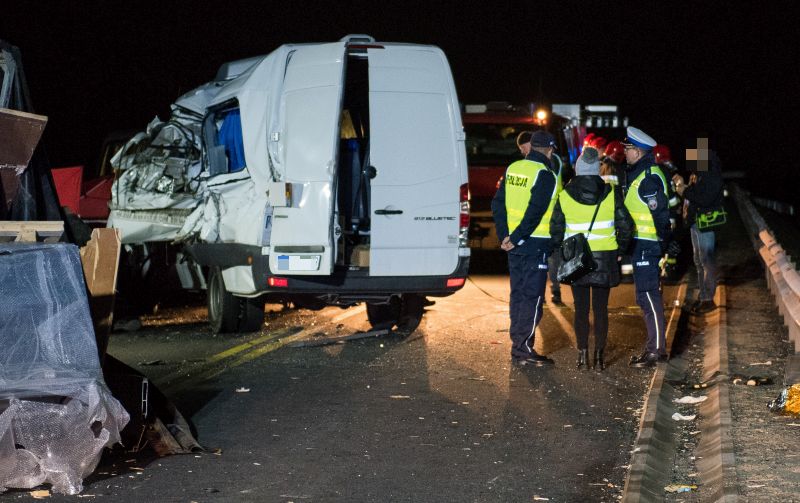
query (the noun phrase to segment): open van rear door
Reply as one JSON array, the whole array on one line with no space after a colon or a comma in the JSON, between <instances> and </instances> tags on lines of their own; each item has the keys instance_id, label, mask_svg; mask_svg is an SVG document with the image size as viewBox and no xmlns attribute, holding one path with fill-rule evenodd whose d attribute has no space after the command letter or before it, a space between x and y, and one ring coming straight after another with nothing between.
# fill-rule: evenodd
<instances>
[{"instance_id":1,"label":"open van rear door","mask_svg":"<svg viewBox=\"0 0 800 503\"><path fill-rule=\"evenodd\" d=\"M275 206L270 241L270 268L273 274L304 275L331 275L335 259L333 232L334 191L333 186L338 147L340 114L343 89L345 42L319 45L295 46L288 54L280 97L280 131L270 131L268 140L280 142L279 150L284 168L288 197L286 206Z\"/></svg>"},{"instance_id":2,"label":"open van rear door","mask_svg":"<svg viewBox=\"0 0 800 503\"><path fill-rule=\"evenodd\" d=\"M369 161L376 173L371 182L370 208L371 212L370 276L448 275L454 271L458 262L459 206L459 187L463 184L458 152L458 137L462 134L457 100L447 62L442 52L435 48L385 45L382 49L368 49L370 134Z\"/></svg>"}]
</instances>

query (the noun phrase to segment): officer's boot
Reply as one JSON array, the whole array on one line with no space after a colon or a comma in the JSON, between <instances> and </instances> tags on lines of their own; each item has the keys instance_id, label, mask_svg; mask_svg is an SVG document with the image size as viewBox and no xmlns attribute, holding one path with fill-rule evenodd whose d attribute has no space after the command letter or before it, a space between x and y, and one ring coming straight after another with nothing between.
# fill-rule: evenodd
<instances>
[{"instance_id":1,"label":"officer's boot","mask_svg":"<svg viewBox=\"0 0 800 503\"><path fill-rule=\"evenodd\" d=\"M599 372L605 370L604 357L604 349L600 348L601 349L595 349L594 353L594 357L593 368Z\"/></svg>"},{"instance_id":2,"label":"officer's boot","mask_svg":"<svg viewBox=\"0 0 800 503\"><path fill-rule=\"evenodd\" d=\"M577 369L579 370L584 369L588 369L588 349L579 349L578 357L577 362Z\"/></svg>"}]
</instances>

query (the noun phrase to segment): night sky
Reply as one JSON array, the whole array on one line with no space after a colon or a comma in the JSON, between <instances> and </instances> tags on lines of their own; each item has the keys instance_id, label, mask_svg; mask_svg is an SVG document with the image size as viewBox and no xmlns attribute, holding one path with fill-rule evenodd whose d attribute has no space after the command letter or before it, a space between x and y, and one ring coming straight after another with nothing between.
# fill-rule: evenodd
<instances>
[{"instance_id":1,"label":"night sky","mask_svg":"<svg viewBox=\"0 0 800 503\"><path fill-rule=\"evenodd\" d=\"M268 53L283 43L334 41L349 33L367 33L379 40L439 45L449 57L460 101L470 104L498 100L524 104L538 99L540 78L543 97L551 103L618 104L634 124L671 148L680 165L682 152L698 134L705 133L722 158L724 168L748 170L751 187L786 200L798 200L795 181L800 164L793 153L800 84L797 77L799 28L788 13L791 3L763 2L661 2L654 8L642 2L578 2L486 2L479 7L467 2L325 2L311 1L216 2L4 1L0 5L0 37L20 48L36 112L49 116L45 142L53 166L95 163L104 137L113 130L141 130L154 116L167 117L170 103L183 93L211 79L222 62Z\"/></svg>"}]
</instances>

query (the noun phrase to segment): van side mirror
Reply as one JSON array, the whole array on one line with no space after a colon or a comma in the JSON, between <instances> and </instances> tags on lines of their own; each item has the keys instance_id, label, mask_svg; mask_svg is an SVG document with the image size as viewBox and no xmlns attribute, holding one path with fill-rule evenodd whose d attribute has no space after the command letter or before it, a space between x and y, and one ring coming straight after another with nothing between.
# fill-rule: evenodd
<instances>
[{"instance_id":1,"label":"van side mirror","mask_svg":"<svg viewBox=\"0 0 800 503\"><path fill-rule=\"evenodd\" d=\"M364 170L364 175L370 179L374 179L377 175L377 171L375 167L370 165L371 166L367 166Z\"/></svg>"}]
</instances>

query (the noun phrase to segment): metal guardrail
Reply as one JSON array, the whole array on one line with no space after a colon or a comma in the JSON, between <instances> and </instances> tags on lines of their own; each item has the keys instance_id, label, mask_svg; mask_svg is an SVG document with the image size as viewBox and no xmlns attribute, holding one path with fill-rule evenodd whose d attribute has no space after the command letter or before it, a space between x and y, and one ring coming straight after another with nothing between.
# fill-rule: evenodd
<instances>
[{"instance_id":1,"label":"metal guardrail","mask_svg":"<svg viewBox=\"0 0 800 503\"><path fill-rule=\"evenodd\" d=\"M754 203L760 206L765 207L781 214L793 216L796 214L794 206L783 202L759 197L752 196L751 198Z\"/></svg>"},{"instance_id":2,"label":"metal guardrail","mask_svg":"<svg viewBox=\"0 0 800 503\"><path fill-rule=\"evenodd\" d=\"M765 265L766 279L770 289L775 297L779 312L783 317L784 323L788 328L790 340L793 344L796 356L800 347L800 275L786 252L777 241L761 215L757 211L748 194L736 184L732 184L732 192L741 216L756 249Z\"/></svg>"}]
</instances>

